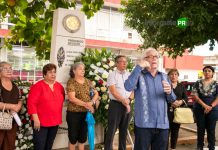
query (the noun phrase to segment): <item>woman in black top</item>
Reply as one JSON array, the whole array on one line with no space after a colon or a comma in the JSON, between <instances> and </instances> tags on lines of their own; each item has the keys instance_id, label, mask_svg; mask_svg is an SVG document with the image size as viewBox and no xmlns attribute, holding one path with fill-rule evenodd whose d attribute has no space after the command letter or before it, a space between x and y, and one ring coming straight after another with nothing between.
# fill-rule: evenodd
<instances>
[{"instance_id":1,"label":"woman in black top","mask_svg":"<svg viewBox=\"0 0 218 150\"><path fill-rule=\"evenodd\" d=\"M194 111L196 119L197 129L197 149L199 150L203 150L204 144L205 129L207 132L207 136L208 146L209 150L215 150L215 140L216 125L218 117L218 86L217 81L213 79L213 76L215 72L214 68L211 66L205 66L203 69L204 79L198 80L194 85L192 90L192 94L194 98L196 103L194 105Z\"/></svg>"},{"instance_id":2,"label":"woman in black top","mask_svg":"<svg viewBox=\"0 0 218 150\"><path fill-rule=\"evenodd\" d=\"M168 105L168 115L169 119L170 129L169 137L171 137L170 140L170 146L171 150L175 150L176 148L176 147L178 136L180 125L181 124L175 123L173 122L174 116L174 110L176 107L180 107L180 106L184 105L185 101L186 103L188 99L186 94L186 90L184 86L180 83L179 84L178 79L179 73L177 69L171 69L168 74L169 78L171 81L171 82L173 89L174 92L177 97L177 99L175 103L171 104Z\"/></svg>"},{"instance_id":3,"label":"woman in black top","mask_svg":"<svg viewBox=\"0 0 218 150\"><path fill-rule=\"evenodd\" d=\"M11 81L13 71L10 64L6 62L0 62L0 88L1 92L0 105L0 110L2 110L4 108L12 113L13 112L19 112L21 108L22 104L19 94L19 90L17 86ZM16 132L18 127L14 120L13 122L12 129L10 130L0 130L0 150L14 150L15 148Z\"/></svg>"}]
</instances>

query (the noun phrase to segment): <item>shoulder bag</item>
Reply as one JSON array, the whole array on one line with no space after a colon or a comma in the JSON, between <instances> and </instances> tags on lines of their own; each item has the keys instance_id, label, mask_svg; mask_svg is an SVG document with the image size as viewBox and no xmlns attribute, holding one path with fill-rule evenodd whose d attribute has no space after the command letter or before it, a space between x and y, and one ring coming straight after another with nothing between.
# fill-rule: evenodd
<instances>
[{"instance_id":1,"label":"shoulder bag","mask_svg":"<svg viewBox=\"0 0 218 150\"><path fill-rule=\"evenodd\" d=\"M12 125L13 117L8 110L6 112L5 109L5 103L2 111L0 111L0 130L8 130L12 129ZM0 90L0 98L3 103L3 99L1 94L2 92L1 87Z\"/></svg>"},{"instance_id":2,"label":"shoulder bag","mask_svg":"<svg viewBox=\"0 0 218 150\"><path fill-rule=\"evenodd\" d=\"M188 107L186 102L183 100L184 103L186 107L179 107L174 110L174 117L173 121L174 123L185 124L194 123L194 115L192 109Z\"/></svg>"}]
</instances>

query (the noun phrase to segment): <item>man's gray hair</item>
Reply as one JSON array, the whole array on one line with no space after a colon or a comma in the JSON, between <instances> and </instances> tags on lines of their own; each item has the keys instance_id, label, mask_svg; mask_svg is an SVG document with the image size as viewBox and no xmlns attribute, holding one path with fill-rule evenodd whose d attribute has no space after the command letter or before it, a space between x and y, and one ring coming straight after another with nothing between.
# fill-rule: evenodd
<instances>
[{"instance_id":1,"label":"man's gray hair","mask_svg":"<svg viewBox=\"0 0 218 150\"><path fill-rule=\"evenodd\" d=\"M157 52L155 53L159 54L157 50L156 49L152 47L147 47L149 48L145 49L145 52L143 56L144 57L148 56L148 53L153 52Z\"/></svg>"}]
</instances>

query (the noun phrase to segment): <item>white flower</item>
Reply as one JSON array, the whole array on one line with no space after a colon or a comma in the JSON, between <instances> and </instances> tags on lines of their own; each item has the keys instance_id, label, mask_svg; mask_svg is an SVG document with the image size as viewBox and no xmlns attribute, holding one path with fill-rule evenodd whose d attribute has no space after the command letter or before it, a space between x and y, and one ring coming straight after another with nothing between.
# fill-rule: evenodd
<instances>
[{"instance_id":1,"label":"white flower","mask_svg":"<svg viewBox=\"0 0 218 150\"><path fill-rule=\"evenodd\" d=\"M25 100L26 98L26 96L22 96L22 100Z\"/></svg>"},{"instance_id":2,"label":"white flower","mask_svg":"<svg viewBox=\"0 0 218 150\"><path fill-rule=\"evenodd\" d=\"M109 105L108 103L105 107L105 109L107 109L108 111Z\"/></svg>"},{"instance_id":3,"label":"white flower","mask_svg":"<svg viewBox=\"0 0 218 150\"><path fill-rule=\"evenodd\" d=\"M103 58L102 61L106 62L108 60L105 58Z\"/></svg>"},{"instance_id":4,"label":"white flower","mask_svg":"<svg viewBox=\"0 0 218 150\"><path fill-rule=\"evenodd\" d=\"M89 75L93 75L95 74L91 71L89 71Z\"/></svg>"},{"instance_id":5,"label":"white flower","mask_svg":"<svg viewBox=\"0 0 218 150\"><path fill-rule=\"evenodd\" d=\"M92 81L92 85L95 86L96 84L96 82L94 81Z\"/></svg>"},{"instance_id":6,"label":"white flower","mask_svg":"<svg viewBox=\"0 0 218 150\"><path fill-rule=\"evenodd\" d=\"M20 134L18 135L18 139L20 139L24 136L21 134Z\"/></svg>"},{"instance_id":7,"label":"white flower","mask_svg":"<svg viewBox=\"0 0 218 150\"><path fill-rule=\"evenodd\" d=\"M95 90L100 91L100 88L98 87L95 88L97 89Z\"/></svg>"},{"instance_id":8,"label":"white flower","mask_svg":"<svg viewBox=\"0 0 218 150\"><path fill-rule=\"evenodd\" d=\"M32 140L33 138L33 136L31 134L29 137L28 135L28 140Z\"/></svg>"},{"instance_id":9,"label":"white flower","mask_svg":"<svg viewBox=\"0 0 218 150\"><path fill-rule=\"evenodd\" d=\"M20 150L19 147L15 147L17 148L14 150Z\"/></svg>"},{"instance_id":10,"label":"white flower","mask_svg":"<svg viewBox=\"0 0 218 150\"><path fill-rule=\"evenodd\" d=\"M95 77L96 82L97 81L101 78L97 75L96 77Z\"/></svg>"},{"instance_id":11,"label":"white flower","mask_svg":"<svg viewBox=\"0 0 218 150\"><path fill-rule=\"evenodd\" d=\"M95 64L98 66L101 66L101 63L99 62Z\"/></svg>"},{"instance_id":12,"label":"white flower","mask_svg":"<svg viewBox=\"0 0 218 150\"><path fill-rule=\"evenodd\" d=\"M109 69L109 73L112 73L114 71L110 70Z\"/></svg>"},{"instance_id":13,"label":"white flower","mask_svg":"<svg viewBox=\"0 0 218 150\"><path fill-rule=\"evenodd\" d=\"M108 98L107 94L103 94L102 96L102 100L107 100Z\"/></svg>"},{"instance_id":14,"label":"white flower","mask_svg":"<svg viewBox=\"0 0 218 150\"><path fill-rule=\"evenodd\" d=\"M114 67L113 70L117 70L117 67Z\"/></svg>"},{"instance_id":15,"label":"white flower","mask_svg":"<svg viewBox=\"0 0 218 150\"><path fill-rule=\"evenodd\" d=\"M28 90L27 89L23 89L23 93L26 94L28 93Z\"/></svg>"},{"instance_id":16,"label":"white flower","mask_svg":"<svg viewBox=\"0 0 218 150\"><path fill-rule=\"evenodd\" d=\"M107 69L110 67L107 65L103 65L104 68Z\"/></svg>"},{"instance_id":17,"label":"white flower","mask_svg":"<svg viewBox=\"0 0 218 150\"><path fill-rule=\"evenodd\" d=\"M98 72L97 68L95 71L94 69L94 74L97 74Z\"/></svg>"},{"instance_id":18,"label":"white flower","mask_svg":"<svg viewBox=\"0 0 218 150\"><path fill-rule=\"evenodd\" d=\"M105 79L109 78L108 77L108 75L106 74L102 74L102 78Z\"/></svg>"},{"instance_id":19,"label":"white flower","mask_svg":"<svg viewBox=\"0 0 218 150\"><path fill-rule=\"evenodd\" d=\"M107 82L103 81L103 84L101 85L106 86L107 84Z\"/></svg>"},{"instance_id":20,"label":"white flower","mask_svg":"<svg viewBox=\"0 0 218 150\"><path fill-rule=\"evenodd\" d=\"M114 66L116 64L112 61L110 61L109 64L110 67Z\"/></svg>"},{"instance_id":21,"label":"white flower","mask_svg":"<svg viewBox=\"0 0 218 150\"><path fill-rule=\"evenodd\" d=\"M102 92L104 92L108 89L106 87L102 87L100 88Z\"/></svg>"},{"instance_id":22,"label":"white flower","mask_svg":"<svg viewBox=\"0 0 218 150\"><path fill-rule=\"evenodd\" d=\"M29 124L27 124L26 123L25 128L29 128Z\"/></svg>"},{"instance_id":23,"label":"white flower","mask_svg":"<svg viewBox=\"0 0 218 150\"><path fill-rule=\"evenodd\" d=\"M26 149L27 147L27 145L25 144L20 148L22 149Z\"/></svg>"},{"instance_id":24,"label":"white flower","mask_svg":"<svg viewBox=\"0 0 218 150\"><path fill-rule=\"evenodd\" d=\"M96 69L96 66L93 64L92 64L89 66L93 69Z\"/></svg>"}]
</instances>

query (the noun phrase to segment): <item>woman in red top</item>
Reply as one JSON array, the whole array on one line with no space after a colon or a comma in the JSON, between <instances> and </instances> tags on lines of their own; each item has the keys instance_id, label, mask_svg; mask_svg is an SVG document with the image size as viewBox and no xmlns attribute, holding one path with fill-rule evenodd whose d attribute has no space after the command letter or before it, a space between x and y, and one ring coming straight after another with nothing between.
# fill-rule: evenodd
<instances>
[{"instance_id":1,"label":"woman in red top","mask_svg":"<svg viewBox=\"0 0 218 150\"><path fill-rule=\"evenodd\" d=\"M59 83L55 81L56 79L56 67L55 65L50 63L50 64L45 65L43 68L43 75L44 79L38 82L31 87L27 103L28 112L32 117L34 130L33 131L33 136L34 150L51 150L56 134L58 129L58 125L62 123L62 109L65 95L63 86Z\"/></svg>"},{"instance_id":2,"label":"woman in red top","mask_svg":"<svg viewBox=\"0 0 218 150\"><path fill-rule=\"evenodd\" d=\"M18 88L11 80L12 75L13 71L10 64L6 62L0 62L0 96L1 94L0 103L0 109L1 111L4 107L7 111L8 110L11 112L19 112L22 106L22 103L19 94L19 90ZM15 148L16 132L18 127L15 121L13 121L13 125L11 130L0 130L0 150L14 150Z\"/></svg>"}]
</instances>

